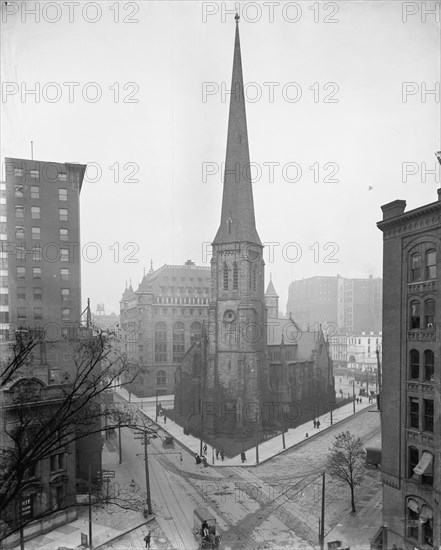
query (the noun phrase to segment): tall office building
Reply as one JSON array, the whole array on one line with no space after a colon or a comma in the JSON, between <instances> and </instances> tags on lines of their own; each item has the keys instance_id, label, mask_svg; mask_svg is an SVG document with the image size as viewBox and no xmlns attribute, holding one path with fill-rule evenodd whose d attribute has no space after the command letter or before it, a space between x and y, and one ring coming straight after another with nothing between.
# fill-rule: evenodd
<instances>
[{"instance_id":1,"label":"tall office building","mask_svg":"<svg viewBox=\"0 0 441 550\"><path fill-rule=\"evenodd\" d=\"M383 220L377 224L383 235L383 369L381 399L383 508L383 526L373 543L376 548L418 549L439 548L441 544L441 399L440 344L441 310L439 301L440 293L441 189L437 201L405 213L406 201L398 200L382 206Z\"/></svg>"}]
</instances>

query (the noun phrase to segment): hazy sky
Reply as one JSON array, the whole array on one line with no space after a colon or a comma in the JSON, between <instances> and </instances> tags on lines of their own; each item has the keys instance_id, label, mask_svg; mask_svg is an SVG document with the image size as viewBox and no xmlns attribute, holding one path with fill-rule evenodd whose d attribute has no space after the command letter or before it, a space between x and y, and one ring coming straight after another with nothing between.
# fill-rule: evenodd
<instances>
[{"instance_id":1,"label":"hazy sky","mask_svg":"<svg viewBox=\"0 0 441 550\"><path fill-rule=\"evenodd\" d=\"M81 195L81 244L97 243L102 253L98 262L82 260L82 299L91 298L94 311L96 303L104 302L107 312L116 311L127 279L136 287L148 265L181 264L188 259L209 267L203 248L214 238L220 219L222 188L221 167L225 154L235 25L232 2L150 1L140 2L30 2L2 2L2 101L1 156L30 158L30 141L34 140L34 159L90 163ZM281 307L285 311L289 282L318 274L360 277L382 275L382 234L375 226L382 216L380 206L395 199L406 199L408 210L436 200L440 169L433 152L440 150L440 42L439 3L431 2L238 2L243 67L247 98L247 114L257 227L262 243L281 243L265 253L267 281L271 271ZM83 254L93 261L97 251L89 246ZM37 86L37 95L25 94ZM429 13L437 5L438 15Z\"/></svg>"}]
</instances>

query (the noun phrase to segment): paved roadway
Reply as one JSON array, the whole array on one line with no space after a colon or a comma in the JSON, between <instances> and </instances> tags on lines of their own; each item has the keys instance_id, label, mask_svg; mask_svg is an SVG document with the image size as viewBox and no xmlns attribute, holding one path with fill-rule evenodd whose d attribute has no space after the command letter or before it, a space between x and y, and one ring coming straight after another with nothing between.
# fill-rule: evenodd
<instances>
[{"instance_id":1,"label":"paved roadway","mask_svg":"<svg viewBox=\"0 0 441 550\"><path fill-rule=\"evenodd\" d=\"M365 445L377 445L379 441L379 414L366 410L340 425L324 430L321 434L253 469L240 467L208 468L196 467L193 456L182 450L183 462L181 466L179 454L172 454L162 447L161 439L154 439L149 446L149 459L152 503L159 524L175 549L195 550L197 545L192 532L193 511L196 506L207 506L216 517L222 536L223 548L245 549L270 548L276 541L279 548L310 548L317 540L317 526L318 482L325 464L328 451L336 434L346 429L362 437ZM145 489L145 473L141 442L134 440L131 430L123 429L124 461L132 477L141 488ZM327 516L327 530L333 526L347 506L346 489L332 487L331 479L326 481L331 485L328 496L333 504L333 513ZM173 452L181 450L177 444Z\"/></svg>"}]
</instances>

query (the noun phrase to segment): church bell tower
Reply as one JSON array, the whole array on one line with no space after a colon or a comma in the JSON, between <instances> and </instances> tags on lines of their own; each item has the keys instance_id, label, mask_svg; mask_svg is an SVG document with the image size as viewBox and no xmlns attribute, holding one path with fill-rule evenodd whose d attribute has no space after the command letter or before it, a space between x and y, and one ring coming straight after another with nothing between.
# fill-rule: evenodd
<instances>
[{"instance_id":1,"label":"church bell tower","mask_svg":"<svg viewBox=\"0 0 441 550\"><path fill-rule=\"evenodd\" d=\"M220 224L212 245L211 276L211 302L209 308L208 341L205 397L209 405L204 415L204 423L218 448L231 439L244 442L254 433L261 421L261 404L267 373L266 307L264 293L264 274L263 247L256 228L253 200L243 78L239 32L239 16L236 15L235 39L225 167L221 216Z\"/></svg>"}]
</instances>

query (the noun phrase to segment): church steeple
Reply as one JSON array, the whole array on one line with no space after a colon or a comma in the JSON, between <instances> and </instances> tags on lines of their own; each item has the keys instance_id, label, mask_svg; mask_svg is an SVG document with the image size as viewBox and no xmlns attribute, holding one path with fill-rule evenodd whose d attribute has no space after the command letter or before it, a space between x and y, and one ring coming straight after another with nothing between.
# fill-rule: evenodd
<instances>
[{"instance_id":1,"label":"church steeple","mask_svg":"<svg viewBox=\"0 0 441 550\"><path fill-rule=\"evenodd\" d=\"M250 157L249 152L243 79L239 31L239 17L236 13L236 26L230 104L225 168L221 219L220 226L213 243L251 242L262 245L256 229L250 168Z\"/></svg>"}]
</instances>

